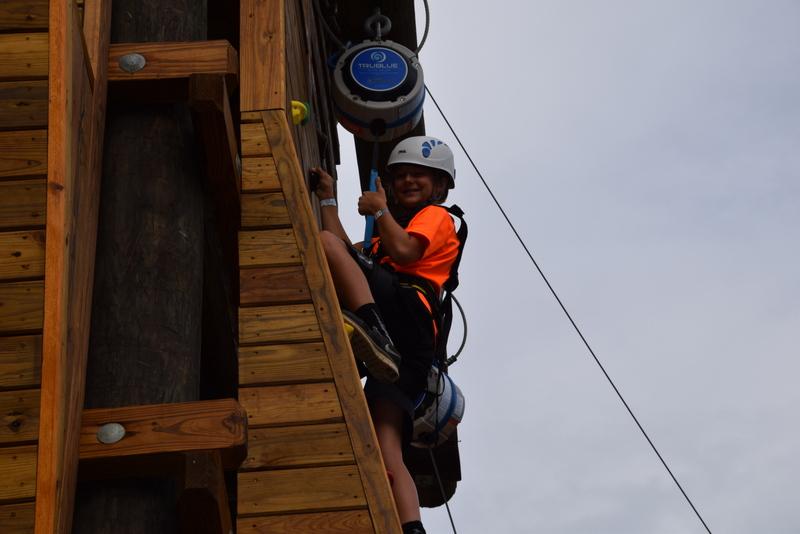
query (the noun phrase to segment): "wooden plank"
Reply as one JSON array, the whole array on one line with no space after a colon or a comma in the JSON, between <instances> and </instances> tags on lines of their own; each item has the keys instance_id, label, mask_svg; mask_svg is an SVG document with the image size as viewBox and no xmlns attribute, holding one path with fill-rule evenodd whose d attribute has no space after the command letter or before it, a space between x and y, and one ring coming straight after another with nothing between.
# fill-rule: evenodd
<instances>
[{"instance_id":1,"label":"wooden plank","mask_svg":"<svg viewBox=\"0 0 800 534\"><path fill-rule=\"evenodd\" d=\"M400 533L401 529L393 497L382 460L348 339L343 328L343 320L323 250L319 241L317 225L308 198L304 177L293 145L286 114L278 111L262 112L262 116L278 171L306 269L313 302L318 315L320 328L329 358L334 378L364 487L372 519L376 532Z\"/></svg>"},{"instance_id":2,"label":"wooden plank","mask_svg":"<svg viewBox=\"0 0 800 534\"><path fill-rule=\"evenodd\" d=\"M245 518L238 520L237 530L238 534L295 534L301 532L312 532L316 534L370 534L374 533L368 510L351 510L335 512L298 514Z\"/></svg>"},{"instance_id":3,"label":"wooden plank","mask_svg":"<svg viewBox=\"0 0 800 534\"><path fill-rule=\"evenodd\" d=\"M308 286L302 266L290 266L286 267L273 267L249 269L241 269L240 274L240 305L258 305L306 302L310 300Z\"/></svg>"},{"instance_id":4,"label":"wooden plank","mask_svg":"<svg viewBox=\"0 0 800 534\"><path fill-rule=\"evenodd\" d=\"M44 275L45 233L41 230L31 230L33 231L0 232L0 280L40 277Z\"/></svg>"},{"instance_id":5,"label":"wooden plank","mask_svg":"<svg viewBox=\"0 0 800 534\"><path fill-rule=\"evenodd\" d=\"M235 77L238 73L238 59L236 51L227 40L207 41L140 43L131 43L111 44L107 61L109 82L118 81L187 78L193 74L215 74ZM121 57L131 53L137 53L145 57L146 67L132 74L121 69L119 61Z\"/></svg>"},{"instance_id":6,"label":"wooden plank","mask_svg":"<svg viewBox=\"0 0 800 534\"><path fill-rule=\"evenodd\" d=\"M39 387L41 369L42 340L40 335L33 336L0 337L0 388L12 388Z\"/></svg>"},{"instance_id":7,"label":"wooden plank","mask_svg":"<svg viewBox=\"0 0 800 534\"><path fill-rule=\"evenodd\" d=\"M256 192L277 191L281 189L280 183L275 165L274 159L270 157L250 157L242 159L242 192Z\"/></svg>"},{"instance_id":8,"label":"wooden plank","mask_svg":"<svg viewBox=\"0 0 800 534\"><path fill-rule=\"evenodd\" d=\"M37 440L38 435L40 400L40 391L36 389L27 390L0 392L0 420L2 424L0 428L0 445Z\"/></svg>"},{"instance_id":9,"label":"wooden plank","mask_svg":"<svg viewBox=\"0 0 800 534\"><path fill-rule=\"evenodd\" d=\"M291 229L274 229L276 230L243 231L239 232L239 267L277 266L282 265L299 265L301 260L294 233Z\"/></svg>"},{"instance_id":10,"label":"wooden plank","mask_svg":"<svg viewBox=\"0 0 800 534\"><path fill-rule=\"evenodd\" d=\"M252 430L249 435L247 460L242 464L242 469L258 469L288 467L306 467L332 465L354 464L355 460L345 424L322 424L316 425Z\"/></svg>"},{"instance_id":11,"label":"wooden plank","mask_svg":"<svg viewBox=\"0 0 800 534\"><path fill-rule=\"evenodd\" d=\"M34 503L30 502L29 503L11 504L0 506L0 531L4 534L33 534L34 530Z\"/></svg>"},{"instance_id":12,"label":"wooden plank","mask_svg":"<svg viewBox=\"0 0 800 534\"><path fill-rule=\"evenodd\" d=\"M36 532L42 534L66 534L71 528L78 466L80 422L84 398L84 388L94 273L102 150L104 135L106 100L106 61L99 61L92 90L84 47L100 58L107 58L111 15L110 1L98 2L96 20L99 31L91 37L97 42L84 42L81 26L72 3L52 1L49 14L50 60L49 79L47 215L45 278L46 300L43 338L41 418L37 467Z\"/></svg>"},{"instance_id":13,"label":"wooden plank","mask_svg":"<svg viewBox=\"0 0 800 534\"><path fill-rule=\"evenodd\" d=\"M46 199L46 184L44 179L38 179L27 181L20 181L0 182L0 229L27 227L40 227L45 225Z\"/></svg>"},{"instance_id":14,"label":"wooden plank","mask_svg":"<svg viewBox=\"0 0 800 534\"><path fill-rule=\"evenodd\" d=\"M48 84L46 80L0 82L0 129L24 129L43 128L47 126L48 103Z\"/></svg>"},{"instance_id":15,"label":"wooden plank","mask_svg":"<svg viewBox=\"0 0 800 534\"><path fill-rule=\"evenodd\" d=\"M240 347L238 353L239 383L243 385L274 384L330 380L331 372L323 343L297 343L295 344Z\"/></svg>"},{"instance_id":16,"label":"wooden plank","mask_svg":"<svg viewBox=\"0 0 800 534\"><path fill-rule=\"evenodd\" d=\"M240 4L240 30L241 112L270 109L285 109L286 104L285 43L285 9L284 0L242 0Z\"/></svg>"},{"instance_id":17,"label":"wooden plank","mask_svg":"<svg viewBox=\"0 0 800 534\"><path fill-rule=\"evenodd\" d=\"M260 472L247 472L239 474L238 508L240 517L255 514L301 511L322 511L363 507L367 503L356 466L334 466L318 468L294 469Z\"/></svg>"},{"instance_id":18,"label":"wooden plank","mask_svg":"<svg viewBox=\"0 0 800 534\"><path fill-rule=\"evenodd\" d=\"M341 420L342 414L334 383L314 383L280 386L273 386L240 388L239 393L240 402L247 412L248 423L251 427L336 422Z\"/></svg>"},{"instance_id":19,"label":"wooden plank","mask_svg":"<svg viewBox=\"0 0 800 534\"><path fill-rule=\"evenodd\" d=\"M0 131L0 178L5 178L21 176L42 175L47 174L47 130L26 130L24 131L10 131L6 132Z\"/></svg>"},{"instance_id":20,"label":"wooden plank","mask_svg":"<svg viewBox=\"0 0 800 534\"><path fill-rule=\"evenodd\" d=\"M48 77L48 33L12 33L10 34L0 34L0 80L14 80L38 78L42 79Z\"/></svg>"},{"instance_id":21,"label":"wooden plank","mask_svg":"<svg viewBox=\"0 0 800 534\"><path fill-rule=\"evenodd\" d=\"M24 282L9 282L0 284L0 334L5 333L30 332L42 329L44 310L44 283L40 281L28 281Z\"/></svg>"},{"instance_id":22,"label":"wooden plank","mask_svg":"<svg viewBox=\"0 0 800 534\"><path fill-rule=\"evenodd\" d=\"M259 156L269 156L271 153L271 148L268 142L264 128L262 123L242 123L240 126L241 146L242 144L241 153L243 158Z\"/></svg>"},{"instance_id":23,"label":"wooden plank","mask_svg":"<svg viewBox=\"0 0 800 534\"><path fill-rule=\"evenodd\" d=\"M253 228L284 227L290 224L289 215L283 195L280 191L275 193L247 194L241 195L241 222L242 228Z\"/></svg>"},{"instance_id":24,"label":"wooden plank","mask_svg":"<svg viewBox=\"0 0 800 534\"><path fill-rule=\"evenodd\" d=\"M226 466L238 465L243 457L247 437L245 412L234 399L222 399L205 401L84 410L80 435L80 460L88 460L162 453L199 451L217 449L225 451ZM116 444L101 444L97 438L97 432L103 424L111 422L122 424L126 431L125 437Z\"/></svg>"},{"instance_id":25,"label":"wooden plank","mask_svg":"<svg viewBox=\"0 0 800 534\"><path fill-rule=\"evenodd\" d=\"M0 504L4 501L26 499L34 497L35 493L36 473L36 452L37 448L34 444L24 446L0 448L0 471L3 475L0 479Z\"/></svg>"},{"instance_id":26,"label":"wooden plank","mask_svg":"<svg viewBox=\"0 0 800 534\"><path fill-rule=\"evenodd\" d=\"M0 4L0 31L11 30L46 30L48 26L48 0L3 0Z\"/></svg>"},{"instance_id":27,"label":"wooden plank","mask_svg":"<svg viewBox=\"0 0 800 534\"><path fill-rule=\"evenodd\" d=\"M274 343L301 341L314 341L320 339L320 331L313 305L306 304L282 305L267 307L239 308L239 344Z\"/></svg>"}]
</instances>

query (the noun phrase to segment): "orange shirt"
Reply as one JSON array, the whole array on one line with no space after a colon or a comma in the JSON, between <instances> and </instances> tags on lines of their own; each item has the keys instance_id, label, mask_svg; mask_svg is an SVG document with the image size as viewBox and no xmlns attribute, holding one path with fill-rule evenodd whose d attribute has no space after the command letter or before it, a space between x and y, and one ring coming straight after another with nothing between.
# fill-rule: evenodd
<instances>
[{"instance_id":1,"label":"orange shirt","mask_svg":"<svg viewBox=\"0 0 800 534\"><path fill-rule=\"evenodd\" d=\"M423 256L416 261L405 265L400 265L393 261L390 256L384 256L380 261L393 267L395 271L425 278L431 282L437 291L441 291L442 286L450 276L450 269L458 254L459 244L454 223L449 213L443 207L432 205L422 209L414 216L405 229L408 233L419 239L424 248ZM381 238L373 238L373 247L379 242Z\"/></svg>"}]
</instances>

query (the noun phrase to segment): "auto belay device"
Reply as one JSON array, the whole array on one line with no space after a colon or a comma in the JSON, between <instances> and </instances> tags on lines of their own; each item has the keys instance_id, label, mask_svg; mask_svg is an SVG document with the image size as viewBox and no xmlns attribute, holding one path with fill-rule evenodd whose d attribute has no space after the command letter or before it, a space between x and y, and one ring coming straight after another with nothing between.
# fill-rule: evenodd
<instances>
[{"instance_id":1,"label":"auto belay device","mask_svg":"<svg viewBox=\"0 0 800 534\"><path fill-rule=\"evenodd\" d=\"M411 444L418 448L435 447L445 442L451 435L463 418L465 402L464 394L446 373L441 373L437 367L433 366L429 373L426 390L416 404Z\"/></svg>"},{"instance_id":2,"label":"auto belay device","mask_svg":"<svg viewBox=\"0 0 800 534\"><path fill-rule=\"evenodd\" d=\"M333 98L338 121L349 131L360 138L368 141L381 142L395 139L412 130L419 122L422 115L425 92L422 68L414 52L396 42L385 40L368 40L347 49L337 61L333 74Z\"/></svg>"}]
</instances>

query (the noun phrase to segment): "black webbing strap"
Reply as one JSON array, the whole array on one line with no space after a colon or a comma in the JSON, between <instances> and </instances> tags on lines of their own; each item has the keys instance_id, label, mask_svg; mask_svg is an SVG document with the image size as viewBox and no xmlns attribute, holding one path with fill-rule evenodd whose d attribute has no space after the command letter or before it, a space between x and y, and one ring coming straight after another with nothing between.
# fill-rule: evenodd
<instances>
[{"instance_id":1,"label":"black webbing strap","mask_svg":"<svg viewBox=\"0 0 800 534\"><path fill-rule=\"evenodd\" d=\"M459 241L459 247L457 257L452 265L448 279L443 285L443 297L439 304L437 318L439 331L437 340L435 357L441 370L446 371L447 349L447 342L453 318L452 303L452 293L459 285L458 271L468 233L468 227L463 217L465 212L456 204L449 207L442 206L447 211L458 218L460 223L457 233L457 237Z\"/></svg>"}]
</instances>

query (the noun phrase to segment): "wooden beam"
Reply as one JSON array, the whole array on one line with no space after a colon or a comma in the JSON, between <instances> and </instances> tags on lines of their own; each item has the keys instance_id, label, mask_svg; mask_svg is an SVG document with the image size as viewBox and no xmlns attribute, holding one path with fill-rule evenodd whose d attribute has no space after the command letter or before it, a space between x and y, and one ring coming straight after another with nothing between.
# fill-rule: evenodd
<instances>
[{"instance_id":1,"label":"wooden beam","mask_svg":"<svg viewBox=\"0 0 800 534\"><path fill-rule=\"evenodd\" d=\"M48 0L3 0L0 4L0 31L11 30L46 30L48 26Z\"/></svg>"},{"instance_id":2,"label":"wooden beam","mask_svg":"<svg viewBox=\"0 0 800 534\"><path fill-rule=\"evenodd\" d=\"M30 231L0 232L0 280L7 280L25 278L38 278L44 276L45 234L43 230L32 230Z\"/></svg>"},{"instance_id":3,"label":"wooden beam","mask_svg":"<svg viewBox=\"0 0 800 534\"><path fill-rule=\"evenodd\" d=\"M240 5L240 28L241 112L271 109L285 109L286 103L285 88L286 84L285 65L286 52L285 35L285 0L241 0Z\"/></svg>"},{"instance_id":4,"label":"wooden beam","mask_svg":"<svg viewBox=\"0 0 800 534\"><path fill-rule=\"evenodd\" d=\"M0 129L16 130L23 129L43 128L47 126L48 103L48 86L46 80L0 82Z\"/></svg>"},{"instance_id":5,"label":"wooden beam","mask_svg":"<svg viewBox=\"0 0 800 534\"><path fill-rule=\"evenodd\" d=\"M0 34L0 80L43 79L48 77L48 33L12 33L10 34Z\"/></svg>"},{"instance_id":6,"label":"wooden beam","mask_svg":"<svg viewBox=\"0 0 800 534\"><path fill-rule=\"evenodd\" d=\"M47 174L47 130L25 130L23 131L14 131L0 132L0 178L39 175Z\"/></svg>"},{"instance_id":7,"label":"wooden beam","mask_svg":"<svg viewBox=\"0 0 800 534\"><path fill-rule=\"evenodd\" d=\"M203 146L209 188L214 204L217 229L222 249L221 254L223 258L237 258L237 236L241 215L240 195L241 185L241 173L236 134L233 122L226 80L223 76L212 74L195 74L189 78L189 101L196 131Z\"/></svg>"},{"instance_id":8,"label":"wooden beam","mask_svg":"<svg viewBox=\"0 0 800 534\"><path fill-rule=\"evenodd\" d=\"M12 389L38 387L40 382L42 343L40 334L31 336L7 337L0 337L0 388Z\"/></svg>"},{"instance_id":9,"label":"wooden beam","mask_svg":"<svg viewBox=\"0 0 800 534\"><path fill-rule=\"evenodd\" d=\"M373 534L374 532L368 511L364 510L352 510L348 511L317 513L311 513L242 518L237 523L237 534L295 534L299 532L311 532L321 534Z\"/></svg>"},{"instance_id":10,"label":"wooden beam","mask_svg":"<svg viewBox=\"0 0 800 534\"><path fill-rule=\"evenodd\" d=\"M185 465L182 489L178 502L179 530L180 534L229 534L233 532L230 510L225 482L222 460L218 450L211 453L194 453L185 455L184 465Z\"/></svg>"},{"instance_id":11,"label":"wooden beam","mask_svg":"<svg viewBox=\"0 0 800 534\"><path fill-rule=\"evenodd\" d=\"M82 462L103 459L120 459L126 457L159 454L219 450L226 468L235 468L242 462L246 453L247 421L245 410L233 399L205 401L84 410L80 435L80 458ZM125 437L117 443L105 444L98 441L97 432L105 423L120 423L125 429Z\"/></svg>"},{"instance_id":12,"label":"wooden beam","mask_svg":"<svg viewBox=\"0 0 800 534\"><path fill-rule=\"evenodd\" d=\"M319 319L319 323L345 419L347 423L361 478L376 532L399 533L400 527L394 500L379 450L375 445L377 442L348 339L343 328L343 320L324 253L318 237L318 231L305 185L305 174L300 166L293 143L286 114L280 111L264 111L262 118L281 182L297 240L303 258L315 311Z\"/></svg>"},{"instance_id":13,"label":"wooden beam","mask_svg":"<svg viewBox=\"0 0 800 534\"><path fill-rule=\"evenodd\" d=\"M78 449L89 333L99 201L100 171L104 134L106 99L106 63L100 61L91 81L84 46L99 58L108 55L111 0L86 3L99 29L92 36L93 41L84 43L82 28L73 3L51 0L49 15L49 82L47 222L45 252L45 312L43 338L42 387L37 477L36 532L42 534L67 533L71 527L78 465Z\"/></svg>"},{"instance_id":14,"label":"wooden beam","mask_svg":"<svg viewBox=\"0 0 800 534\"><path fill-rule=\"evenodd\" d=\"M249 515L298 511L313 512L364 507L367 503L356 466L334 466L330 467L252 472L240 473L238 499L239 517L245 517Z\"/></svg>"},{"instance_id":15,"label":"wooden beam","mask_svg":"<svg viewBox=\"0 0 800 534\"><path fill-rule=\"evenodd\" d=\"M109 82L137 80L158 80L174 78L187 78L194 74L214 74L228 76L230 81L235 82L239 67L237 53L228 41L222 40L209 41L130 43L111 44L108 56L108 78ZM131 53L138 53L145 57L146 65L142 70L132 73L122 70L119 63L121 57Z\"/></svg>"}]
</instances>

